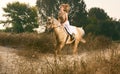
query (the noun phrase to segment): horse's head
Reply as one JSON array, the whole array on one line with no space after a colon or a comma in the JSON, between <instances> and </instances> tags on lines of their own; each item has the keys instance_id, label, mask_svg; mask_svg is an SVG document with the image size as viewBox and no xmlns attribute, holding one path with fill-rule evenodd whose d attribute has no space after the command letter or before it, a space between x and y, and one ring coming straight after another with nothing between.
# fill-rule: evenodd
<instances>
[{"instance_id":1,"label":"horse's head","mask_svg":"<svg viewBox=\"0 0 120 74\"><path fill-rule=\"evenodd\" d=\"M55 18L51 17L49 17L47 18L46 27L46 31L50 31L49 32L53 30L55 28L56 28L58 23L56 22L58 22Z\"/></svg>"},{"instance_id":2,"label":"horse's head","mask_svg":"<svg viewBox=\"0 0 120 74\"><path fill-rule=\"evenodd\" d=\"M53 21L53 17L49 17L47 18L46 27L46 31L49 32L53 30L53 26L54 22Z\"/></svg>"}]
</instances>

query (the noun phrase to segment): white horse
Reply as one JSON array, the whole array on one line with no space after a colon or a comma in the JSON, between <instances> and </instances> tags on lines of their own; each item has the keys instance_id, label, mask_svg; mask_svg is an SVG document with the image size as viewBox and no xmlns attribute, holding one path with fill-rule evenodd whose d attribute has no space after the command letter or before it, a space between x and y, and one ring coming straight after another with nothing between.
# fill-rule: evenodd
<instances>
[{"instance_id":1,"label":"white horse","mask_svg":"<svg viewBox=\"0 0 120 74\"><path fill-rule=\"evenodd\" d=\"M75 26L72 28L76 30L75 35L75 40L74 41L72 40L71 39L70 35L66 32L65 28L61 25L59 21L52 17L48 17L47 24L46 25L46 29L49 30L53 30L55 33L57 43L55 51L55 55L58 55L56 54L60 53L61 49L66 45L64 44L73 44L73 54L76 54L78 49L78 46L79 42L85 43L86 42L83 38L83 37L85 33L82 27L75 27Z\"/></svg>"}]
</instances>

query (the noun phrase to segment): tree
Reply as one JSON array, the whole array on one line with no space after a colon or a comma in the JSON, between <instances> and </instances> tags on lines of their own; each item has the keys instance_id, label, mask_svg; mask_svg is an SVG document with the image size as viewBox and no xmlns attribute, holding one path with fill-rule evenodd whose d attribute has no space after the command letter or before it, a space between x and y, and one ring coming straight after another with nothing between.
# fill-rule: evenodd
<instances>
[{"instance_id":1,"label":"tree","mask_svg":"<svg viewBox=\"0 0 120 74\"><path fill-rule=\"evenodd\" d=\"M37 0L37 3L36 3L39 11L40 17L42 20L42 22L46 21L46 17L49 16L56 16L58 11L58 8L55 6L58 6L57 3L59 1L55 0Z\"/></svg>"},{"instance_id":2,"label":"tree","mask_svg":"<svg viewBox=\"0 0 120 74\"><path fill-rule=\"evenodd\" d=\"M53 17L57 18L58 11L59 9L59 5L63 3L68 3L71 7L70 14L69 15L69 19L71 23L71 25L80 26L85 26L83 25L87 24L87 16L86 5L83 0L37 0L37 6L39 10L40 16L41 14L42 19L45 19L45 17L53 15L51 16L55 16Z\"/></svg>"},{"instance_id":3,"label":"tree","mask_svg":"<svg viewBox=\"0 0 120 74\"><path fill-rule=\"evenodd\" d=\"M93 19L97 19L99 21L103 21L109 19L110 19L106 12L102 9L98 8L94 7L96 8L91 8L88 13L88 17Z\"/></svg>"},{"instance_id":4,"label":"tree","mask_svg":"<svg viewBox=\"0 0 120 74\"><path fill-rule=\"evenodd\" d=\"M99 28L101 28L101 32L99 33L103 34L108 37L112 38L112 37L115 33L115 25L114 27L113 22L109 21L105 21L103 22L102 22Z\"/></svg>"},{"instance_id":5,"label":"tree","mask_svg":"<svg viewBox=\"0 0 120 74\"><path fill-rule=\"evenodd\" d=\"M16 2L12 3L8 3L6 8L3 8L6 13L6 14L3 15L8 18L10 18L2 23L11 23L12 25L13 32L21 33L22 32L27 32L25 31L30 32L34 30L31 30L35 27L38 27L37 12L36 7L30 7L30 6L23 3Z\"/></svg>"},{"instance_id":6,"label":"tree","mask_svg":"<svg viewBox=\"0 0 120 74\"><path fill-rule=\"evenodd\" d=\"M87 33L91 32L92 33L96 35L103 35L108 37L112 39L113 40L119 40L120 38L120 22L117 21L112 19L113 18L110 18L104 10L99 8L91 8L88 13L88 17L89 23L86 27L87 28L85 28Z\"/></svg>"},{"instance_id":7,"label":"tree","mask_svg":"<svg viewBox=\"0 0 120 74\"><path fill-rule=\"evenodd\" d=\"M85 30L86 28L87 33L91 32L96 35L99 35L100 34L102 29L104 28L102 26L103 22L104 22L111 19L109 17L107 14L103 9L98 8L94 7L96 8L91 8L88 13L88 19L89 23L86 27Z\"/></svg>"}]
</instances>

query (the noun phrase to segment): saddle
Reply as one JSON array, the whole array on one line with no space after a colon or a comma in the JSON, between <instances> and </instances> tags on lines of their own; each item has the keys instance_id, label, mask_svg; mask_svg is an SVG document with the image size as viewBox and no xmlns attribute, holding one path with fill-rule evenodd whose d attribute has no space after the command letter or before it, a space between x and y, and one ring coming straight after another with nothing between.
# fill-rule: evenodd
<instances>
[{"instance_id":1,"label":"saddle","mask_svg":"<svg viewBox=\"0 0 120 74\"><path fill-rule=\"evenodd\" d=\"M75 41L75 33L70 34L67 30L68 29L64 28L66 33L67 33L67 40L70 35L71 40L74 41Z\"/></svg>"}]
</instances>

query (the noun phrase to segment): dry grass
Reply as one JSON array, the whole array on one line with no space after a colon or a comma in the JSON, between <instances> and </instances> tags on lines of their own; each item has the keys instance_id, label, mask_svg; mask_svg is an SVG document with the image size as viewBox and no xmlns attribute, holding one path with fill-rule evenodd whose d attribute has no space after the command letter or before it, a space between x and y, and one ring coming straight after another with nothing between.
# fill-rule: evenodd
<instances>
[{"instance_id":1,"label":"dry grass","mask_svg":"<svg viewBox=\"0 0 120 74\"><path fill-rule=\"evenodd\" d=\"M54 58L53 56L45 54L40 58L41 60L44 59L44 64L42 65L41 66L40 61L35 59L35 58L37 55L37 59L39 59L39 58L37 54L38 54L37 52L35 57L33 57L28 61L32 60L34 60L29 63L32 64L34 63L32 62L36 62L40 63L36 66L32 65L33 67L34 68L30 68L30 72L31 70L33 74L37 74L37 69L39 68L42 69L40 73L43 74L119 74L120 72L120 55L119 50L120 52L119 48L113 47L112 48L105 51L101 50L102 51L95 52L93 51L89 53L87 57L84 56L82 60L82 58L80 59L78 58L82 55L75 56L69 55L65 56L67 55L61 55L61 59L63 60L57 59L59 58ZM29 69L30 65L25 69ZM23 68L21 68L20 70L21 72ZM24 74L27 72L25 71L23 74ZM84 58L87 58L85 61ZM26 62L22 63L23 64ZM24 64L23 67L25 66ZM38 68L36 68L37 66Z\"/></svg>"},{"instance_id":2,"label":"dry grass","mask_svg":"<svg viewBox=\"0 0 120 74\"><path fill-rule=\"evenodd\" d=\"M112 44L112 40L104 36L95 36L91 34L87 34L89 35L86 35L85 40L86 38L86 43L84 44L81 43L79 46L79 48L81 51L81 52L85 50L86 51L94 51L98 50L96 51L100 50L104 50L110 48L111 48Z\"/></svg>"},{"instance_id":3,"label":"dry grass","mask_svg":"<svg viewBox=\"0 0 120 74\"><path fill-rule=\"evenodd\" d=\"M40 52L45 53L45 52L49 53L53 53L55 46L56 41L55 40L55 36L51 34L45 33L40 34L32 33L23 33L19 34L9 33L0 32L0 45L13 47L23 49L21 48L26 49L30 50L30 49ZM84 44L80 43L79 46L79 51L81 52L85 50L86 52L86 50L89 51L94 50L92 51L97 50L103 50L107 48L111 48L110 47L112 43L112 40L109 39L103 36L95 36L91 34L88 34L85 38L87 42L85 43L87 44ZM63 53L67 54L70 53L73 53L69 51L72 51L71 47L69 46L71 45L67 45L65 48L64 46Z\"/></svg>"},{"instance_id":4,"label":"dry grass","mask_svg":"<svg viewBox=\"0 0 120 74\"><path fill-rule=\"evenodd\" d=\"M102 53L96 53L96 54L92 56L90 54L89 59L88 57L86 61L81 59L73 60L71 65L70 60L69 61L64 59L62 68L60 63L59 65L59 62L54 62L54 67L51 68L51 66L48 66L49 69L46 70L50 70L49 73L50 74L119 74L120 72L120 61L119 57L120 59L120 55L119 53L115 53L119 51L110 49L109 52L110 50L109 54L109 58L104 55L105 54L107 53L103 51L100 52Z\"/></svg>"},{"instance_id":5,"label":"dry grass","mask_svg":"<svg viewBox=\"0 0 120 74\"><path fill-rule=\"evenodd\" d=\"M0 55L0 72L2 69L2 59Z\"/></svg>"},{"instance_id":6,"label":"dry grass","mask_svg":"<svg viewBox=\"0 0 120 74\"><path fill-rule=\"evenodd\" d=\"M23 49L21 48L26 49L32 49L36 50L40 52L52 52L54 48L53 41L54 43L54 40L51 36L50 34L42 33L43 34L28 33L15 34L11 33L5 33L1 32L0 35L0 45L13 47L16 48L20 49L18 48Z\"/></svg>"},{"instance_id":7,"label":"dry grass","mask_svg":"<svg viewBox=\"0 0 120 74\"><path fill-rule=\"evenodd\" d=\"M8 69L3 73L9 74L119 74L120 72L120 57L119 48L115 48L119 46L115 44L114 47L111 40L103 36L98 36L96 37L90 34L87 36L86 37L87 44L80 44L79 48L80 52L85 50L86 52L87 50L88 54L87 56L83 56L83 58L79 58L83 55L78 55L78 56L77 60L74 56L70 55L61 55L61 60L58 58L54 58L54 56L50 54L41 54L38 52L53 52L55 40L51 36L50 34L43 34L45 33L38 35L39 34L27 33L18 34L4 33L0 33L0 44L5 46L9 46L19 48L30 49L28 50L18 50L18 51L16 56L20 56L17 58L16 59L14 54L13 58L14 57L12 61L11 62L9 55L7 60L5 60L6 62L14 64L14 65L9 66L5 66L5 69ZM64 51L70 51L67 49L72 49L68 46L64 48ZM2 66L3 69L3 67L0 62L0 70ZM0 61L3 59L0 57ZM86 59L86 60L83 59L87 58ZM14 70L15 69L16 69L18 70ZM16 73L14 72L16 71Z\"/></svg>"},{"instance_id":8,"label":"dry grass","mask_svg":"<svg viewBox=\"0 0 120 74\"><path fill-rule=\"evenodd\" d=\"M16 58L15 57L19 55L13 55L11 59L10 60L10 56L6 56L9 58L5 61L8 62L10 66L4 66L7 70L3 73L10 74L119 74L120 72L120 57L119 48L116 49L114 46L112 49L109 49L105 51L96 52L92 51L93 52L88 52L87 56L83 56L83 58L79 58L82 56L80 55L76 56L78 55L73 56L71 55L61 55L61 60L58 58L54 58L54 56L49 54L43 54L43 55L36 52L28 51L18 50L19 54L24 54L24 56L20 56ZM10 65L11 63L15 65ZM86 59L86 60L84 59L85 57ZM110 57L107 57L108 56Z\"/></svg>"}]
</instances>

